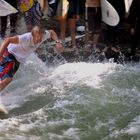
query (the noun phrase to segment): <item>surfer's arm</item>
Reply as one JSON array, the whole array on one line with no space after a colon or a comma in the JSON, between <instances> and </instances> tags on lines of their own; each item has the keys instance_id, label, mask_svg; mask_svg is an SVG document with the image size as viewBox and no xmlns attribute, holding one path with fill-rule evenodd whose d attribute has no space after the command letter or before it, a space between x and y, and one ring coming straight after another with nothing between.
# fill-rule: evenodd
<instances>
[{"instance_id":1,"label":"surfer's arm","mask_svg":"<svg viewBox=\"0 0 140 140\"><path fill-rule=\"evenodd\" d=\"M13 36L15 37L9 37L5 39L1 45L0 50L0 58L1 58L4 52L10 43L17 44L19 43L19 37L17 36Z\"/></svg>"},{"instance_id":2,"label":"surfer's arm","mask_svg":"<svg viewBox=\"0 0 140 140\"><path fill-rule=\"evenodd\" d=\"M62 45L58 39L58 37L56 33L54 33L56 32L52 30L48 30L50 33L51 38L55 41L56 45L56 51L60 51L59 52L63 51L63 49Z\"/></svg>"},{"instance_id":3,"label":"surfer's arm","mask_svg":"<svg viewBox=\"0 0 140 140\"><path fill-rule=\"evenodd\" d=\"M58 41L58 37L54 30L48 30L52 39L56 42Z\"/></svg>"}]
</instances>

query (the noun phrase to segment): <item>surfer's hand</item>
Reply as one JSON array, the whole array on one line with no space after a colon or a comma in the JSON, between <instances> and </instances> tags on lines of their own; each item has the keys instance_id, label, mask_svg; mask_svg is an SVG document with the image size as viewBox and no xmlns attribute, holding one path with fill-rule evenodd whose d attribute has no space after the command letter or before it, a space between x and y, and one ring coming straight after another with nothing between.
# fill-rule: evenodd
<instances>
[{"instance_id":1,"label":"surfer's hand","mask_svg":"<svg viewBox=\"0 0 140 140\"><path fill-rule=\"evenodd\" d=\"M56 48L55 48L57 52L61 53L65 50L64 49L61 43L57 42L59 43L56 43Z\"/></svg>"}]
</instances>

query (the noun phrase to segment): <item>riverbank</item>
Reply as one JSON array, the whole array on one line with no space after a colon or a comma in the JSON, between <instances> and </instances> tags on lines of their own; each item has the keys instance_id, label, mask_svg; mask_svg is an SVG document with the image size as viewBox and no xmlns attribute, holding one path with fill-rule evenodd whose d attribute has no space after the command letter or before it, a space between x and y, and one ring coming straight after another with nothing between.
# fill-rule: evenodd
<instances>
[{"instance_id":1,"label":"riverbank","mask_svg":"<svg viewBox=\"0 0 140 140\"><path fill-rule=\"evenodd\" d=\"M130 55L131 44L131 40L132 40L131 36L129 32L129 25L125 23L124 23L117 28L115 27L116 32L111 36L109 35L108 34L108 29L107 31L108 26L106 26L103 22L102 25L102 31L100 39L98 46L98 47L102 49L107 46L108 40L110 41L111 39L109 38L113 38L112 36L114 36L115 39L113 41L115 42L112 42L112 46L121 50L121 53L123 53L125 57L125 60L128 61L133 60L139 62L140 58L140 50L138 49L137 48L136 55L136 56L132 58ZM85 32L80 32L76 31L76 38L77 46L79 50L79 56L77 57L81 57L82 55L82 59L83 61L83 57L89 57L89 56L94 53L90 51L87 52L85 49L85 45L84 40L85 36ZM54 19L50 18L52 19L44 20L42 22L43 24L46 29L53 29L59 36L60 34L60 24L59 20ZM69 50L61 54L70 61L72 60L76 60L76 58L75 51L69 51ZM67 25L66 38L66 44L65 46L66 50L68 49L66 48L71 48L70 34L69 33L68 26L70 25ZM78 22L77 20L76 27L81 26L85 26L85 22L83 16ZM91 47L91 44L87 45L90 47ZM78 61L80 61L79 58Z\"/></svg>"},{"instance_id":2,"label":"riverbank","mask_svg":"<svg viewBox=\"0 0 140 140\"><path fill-rule=\"evenodd\" d=\"M76 54L74 50L71 49L71 40L68 27L70 25L67 25L66 36L66 40L65 51L61 54L68 62L75 61L87 61L87 58L91 57L91 55L94 55L93 51L87 51L85 48L85 33L83 30L82 32L76 31L76 36L77 48L79 49L79 53ZM124 55L126 61L130 61L133 60L139 62L140 58L140 51L138 48L136 52L136 57L132 58L130 55L131 39L132 41L132 39L129 32L129 28L127 24L123 24L118 28L117 29L115 33L114 31L115 38L115 42L111 44L114 48L115 47L119 48ZM60 21L52 18L48 18L50 19L44 19L42 20L42 24L47 30L52 29L56 32L59 37L60 35ZM102 24L102 31L99 44L98 43L98 47L102 49L105 47L106 47L107 41L108 40L112 37L108 36L107 30L107 26L103 23ZM26 26L23 18L19 17L19 19L17 25L17 34L21 34L25 32L26 32ZM51 53L52 57L54 54L52 53L54 53L51 48L53 47L50 47L56 45L52 42L48 44L48 41L47 44L43 44L46 46L48 46L48 48L46 50ZM39 57L44 61L47 56L46 57L46 52L42 52L45 50L43 48L42 51L37 51ZM81 26L85 26L85 24L84 17L80 17L82 18L76 23L76 27ZM7 36L9 33L9 25L8 23L7 32ZM89 49L87 50L90 50L92 45L90 44L88 45Z\"/></svg>"}]
</instances>

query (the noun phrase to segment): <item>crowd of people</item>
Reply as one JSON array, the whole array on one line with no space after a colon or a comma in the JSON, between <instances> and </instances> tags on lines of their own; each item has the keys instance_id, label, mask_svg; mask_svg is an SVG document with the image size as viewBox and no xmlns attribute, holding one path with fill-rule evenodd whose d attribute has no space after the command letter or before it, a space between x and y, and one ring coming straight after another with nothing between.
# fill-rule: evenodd
<instances>
[{"instance_id":1,"label":"crowd of people","mask_svg":"<svg viewBox=\"0 0 140 140\"><path fill-rule=\"evenodd\" d=\"M59 18L60 24L60 34L57 35L52 29L46 30L42 27L41 22L44 12L49 13L49 3L51 3L51 0L43 0L43 6L36 0L16 0L18 1L4 0L20 11L19 13L8 15L1 18L1 26L0 35L2 39L6 38L1 45L0 50L0 91L6 87L11 81L21 62L25 58L31 53L37 49L39 45L47 39L52 38L55 42L58 50L66 50L61 46L65 46L65 38L66 26L68 25L71 38L71 50L78 53L79 49L77 46L76 37L75 39L76 33L76 24L79 19L80 21L80 16L84 15L85 27L85 37L84 39L85 43L83 44L85 51L89 50L95 52L99 52L101 51L106 52L110 50L117 53L120 51L118 48L114 47L115 41L119 32L119 28L121 27L123 23L127 23L130 31L132 41L130 42L131 46L130 48L131 50L129 55L133 57L136 55L137 48L139 48L140 43L139 39L140 33L140 0L133 0L132 4L130 8L129 13L126 13L125 10L124 1L120 0L115 1L111 0L108 0L115 8L119 14L120 18L119 24L113 27L113 26L106 25L102 23L101 8L101 0L67 0L69 4L67 13L65 17ZM28 33L25 33L21 35L17 35L16 30L16 23L19 15L24 17L27 28ZM56 0L53 9L53 13L50 18L50 21L54 17L56 11L58 3L62 0ZM10 34L6 36L7 19L9 15L10 21ZM105 44L105 48L101 50L98 46L100 42ZM106 26L106 31L104 32L102 24Z\"/></svg>"}]
</instances>

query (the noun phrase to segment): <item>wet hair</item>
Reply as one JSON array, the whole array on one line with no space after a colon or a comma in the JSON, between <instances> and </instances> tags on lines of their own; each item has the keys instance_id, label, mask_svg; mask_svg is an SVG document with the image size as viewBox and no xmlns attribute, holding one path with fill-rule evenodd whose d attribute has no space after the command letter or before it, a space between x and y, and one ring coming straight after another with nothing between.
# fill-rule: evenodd
<instances>
[{"instance_id":1,"label":"wet hair","mask_svg":"<svg viewBox=\"0 0 140 140\"><path fill-rule=\"evenodd\" d=\"M45 30L44 27L43 27L39 25L35 26L34 26L31 32L33 36L37 33L41 34L45 34Z\"/></svg>"}]
</instances>

